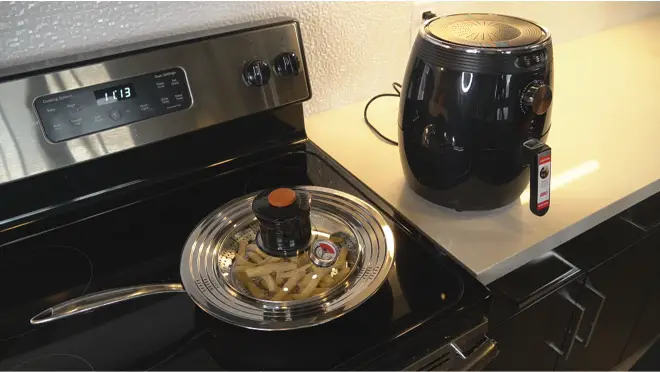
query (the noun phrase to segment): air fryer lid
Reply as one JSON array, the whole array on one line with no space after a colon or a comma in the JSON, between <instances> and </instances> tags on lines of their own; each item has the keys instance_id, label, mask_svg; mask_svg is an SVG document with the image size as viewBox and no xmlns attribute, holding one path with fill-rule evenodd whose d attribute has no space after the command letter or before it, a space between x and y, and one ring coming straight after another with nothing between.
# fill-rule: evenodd
<instances>
[{"instance_id":1,"label":"air fryer lid","mask_svg":"<svg viewBox=\"0 0 660 372\"><path fill-rule=\"evenodd\" d=\"M445 16L434 19L424 26L424 33L438 40L464 46L501 48L520 47L536 44L546 39L549 35L543 28L529 21L514 17L494 14L476 13L468 13Z\"/></svg>"}]
</instances>

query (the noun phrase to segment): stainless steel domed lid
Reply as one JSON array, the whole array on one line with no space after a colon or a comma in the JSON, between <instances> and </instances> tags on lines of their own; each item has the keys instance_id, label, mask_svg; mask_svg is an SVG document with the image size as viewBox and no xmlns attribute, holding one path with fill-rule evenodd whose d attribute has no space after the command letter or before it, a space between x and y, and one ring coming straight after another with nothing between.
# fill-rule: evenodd
<instances>
[{"instance_id":1,"label":"stainless steel domed lid","mask_svg":"<svg viewBox=\"0 0 660 372\"><path fill-rule=\"evenodd\" d=\"M332 320L354 309L377 291L385 280L393 262L394 242L391 230L384 218L374 207L354 196L332 189L309 186L292 188L311 201L310 216L312 232L309 246L295 257L270 255L259 247L259 223L251 207L257 193L234 200L215 210L199 223L189 237L183 250L180 271L184 288L200 308L217 318L243 327L262 330L286 330L312 326Z\"/></svg>"},{"instance_id":2,"label":"stainless steel domed lid","mask_svg":"<svg viewBox=\"0 0 660 372\"><path fill-rule=\"evenodd\" d=\"M512 48L529 46L541 43L549 39L550 35L546 29L528 20L510 16L485 13L469 13L444 16L432 19L423 25L422 32L438 41L469 47L494 48Z\"/></svg>"}]
</instances>

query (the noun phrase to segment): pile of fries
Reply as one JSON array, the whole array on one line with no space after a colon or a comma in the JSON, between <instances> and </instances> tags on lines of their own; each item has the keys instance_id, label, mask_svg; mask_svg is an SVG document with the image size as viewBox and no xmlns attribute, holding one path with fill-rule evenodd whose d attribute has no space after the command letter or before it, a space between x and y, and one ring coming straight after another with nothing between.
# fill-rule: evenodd
<instances>
[{"instance_id":1,"label":"pile of fries","mask_svg":"<svg viewBox=\"0 0 660 372\"><path fill-rule=\"evenodd\" d=\"M325 268L316 267L306 253L294 258L282 258L270 256L259 249L256 244L251 244L245 239L239 241L239 248L235 257L231 273L241 282L251 295L257 298L278 301L296 300L305 299L323 293L344 280L350 271L350 266L347 260L348 251L347 247L342 247L336 262L331 267Z\"/></svg>"}]
</instances>

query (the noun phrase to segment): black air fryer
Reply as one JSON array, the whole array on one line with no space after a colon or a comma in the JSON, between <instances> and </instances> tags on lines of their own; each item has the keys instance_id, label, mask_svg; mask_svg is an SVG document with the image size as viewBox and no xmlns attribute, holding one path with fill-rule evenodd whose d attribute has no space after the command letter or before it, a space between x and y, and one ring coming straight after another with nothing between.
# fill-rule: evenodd
<instances>
[{"instance_id":1,"label":"black air fryer","mask_svg":"<svg viewBox=\"0 0 660 372\"><path fill-rule=\"evenodd\" d=\"M530 210L540 216L548 212L550 200L550 149L545 143L550 127L550 112L553 79L552 46L549 31L534 23L520 18L493 14L460 14L433 18L424 22L416 39L406 71L401 97L399 115L399 149L407 182L415 192L432 202L458 210L489 210L509 204L519 198L531 180Z\"/></svg>"}]
</instances>

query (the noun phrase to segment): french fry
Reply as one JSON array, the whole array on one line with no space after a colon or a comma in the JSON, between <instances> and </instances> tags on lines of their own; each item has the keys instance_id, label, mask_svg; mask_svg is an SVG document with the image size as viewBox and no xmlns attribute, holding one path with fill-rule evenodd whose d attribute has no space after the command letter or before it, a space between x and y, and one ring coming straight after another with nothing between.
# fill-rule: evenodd
<instances>
[{"instance_id":1,"label":"french fry","mask_svg":"<svg viewBox=\"0 0 660 372\"><path fill-rule=\"evenodd\" d=\"M299 270L292 270L290 271L282 272L278 272L279 277L281 277L287 279L297 275L300 274Z\"/></svg>"},{"instance_id":2,"label":"french fry","mask_svg":"<svg viewBox=\"0 0 660 372\"><path fill-rule=\"evenodd\" d=\"M286 271L294 270L297 266L293 263L281 262L271 263L263 265L252 267L246 270L247 277L253 278L251 277L263 276L269 274L273 272Z\"/></svg>"},{"instance_id":3,"label":"french fry","mask_svg":"<svg viewBox=\"0 0 660 372\"><path fill-rule=\"evenodd\" d=\"M316 288L312 291L312 295L316 295L321 294L327 291L329 289L325 288Z\"/></svg>"},{"instance_id":4,"label":"french fry","mask_svg":"<svg viewBox=\"0 0 660 372\"><path fill-rule=\"evenodd\" d=\"M298 261L299 265L305 265L311 262L311 260L307 254L305 254L298 257Z\"/></svg>"},{"instance_id":5,"label":"french fry","mask_svg":"<svg viewBox=\"0 0 660 372\"><path fill-rule=\"evenodd\" d=\"M339 256L337 260L333 266L334 267L338 269L342 269L342 268L346 267L346 260L348 252L348 249L344 248L343 247L340 251Z\"/></svg>"},{"instance_id":6,"label":"french fry","mask_svg":"<svg viewBox=\"0 0 660 372\"><path fill-rule=\"evenodd\" d=\"M320 274L315 274L311 275L312 279L311 280L304 289L300 292L299 297L300 299L304 299L309 297L311 296L314 289L317 288L318 283L321 281L325 274L323 273L318 273Z\"/></svg>"},{"instance_id":7,"label":"french fry","mask_svg":"<svg viewBox=\"0 0 660 372\"><path fill-rule=\"evenodd\" d=\"M310 274L305 275L303 279L299 282L299 287L302 289L306 288L309 283L310 283L312 279L313 273L308 273Z\"/></svg>"},{"instance_id":8,"label":"french fry","mask_svg":"<svg viewBox=\"0 0 660 372\"><path fill-rule=\"evenodd\" d=\"M283 285L287 278L286 278L282 276L283 272L276 272L275 279L276 284L279 286Z\"/></svg>"},{"instance_id":9,"label":"french fry","mask_svg":"<svg viewBox=\"0 0 660 372\"><path fill-rule=\"evenodd\" d=\"M271 257L273 256L265 258L262 262L264 264L269 263L282 262L282 258L276 257Z\"/></svg>"},{"instance_id":10,"label":"french fry","mask_svg":"<svg viewBox=\"0 0 660 372\"><path fill-rule=\"evenodd\" d=\"M245 259L244 257L236 255L234 264L237 266L241 266L245 265L248 266L253 266L255 265L251 262Z\"/></svg>"},{"instance_id":11,"label":"french fry","mask_svg":"<svg viewBox=\"0 0 660 372\"><path fill-rule=\"evenodd\" d=\"M246 246L248 252L252 252L258 254L263 259L270 257L264 252L255 244L250 244Z\"/></svg>"},{"instance_id":12,"label":"french fry","mask_svg":"<svg viewBox=\"0 0 660 372\"><path fill-rule=\"evenodd\" d=\"M245 258L246 248L248 244L247 240L244 239L239 241L239 248L236 255L238 257Z\"/></svg>"},{"instance_id":13,"label":"french fry","mask_svg":"<svg viewBox=\"0 0 660 372\"><path fill-rule=\"evenodd\" d=\"M264 260L257 254L252 252L247 252L247 255L249 259L253 262L257 264L259 264L263 263Z\"/></svg>"},{"instance_id":14,"label":"french fry","mask_svg":"<svg viewBox=\"0 0 660 372\"><path fill-rule=\"evenodd\" d=\"M283 272L281 275L286 278L289 278L293 276L298 274L303 275L312 264L308 264L303 266L302 266L295 270Z\"/></svg>"},{"instance_id":15,"label":"french fry","mask_svg":"<svg viewBox=\"0 0 660 372\"><path fill-rule=\"evenodd\" d=\"M321 280L320 284L321 284L325 287L331 287L333 286L335 282L333 278L328 275L325 275Z\"/></svg>"},{"instance_id":16,"label":"french fry","mask_svg":"<svg viewBox=\"0 0 660 372\"><path fill-rule=\"evenodd\" d=\"M252 265L239 265L233 267L232 270L235 274L241 273L245 273L247 269L254 267L256 266Z\"/></svg>"},{"instance_id":17,"label":"french fry","mask_svg":"<svg viewBox=\"0 0 660 372\"><path fill-rule=\"evenodd\" d=\"M261 276L260 278L262 281L263 285L267 288L268 292L273 293L277 290L277 286L273 278L270 274L266 274L268 275Z\"/></svg>"},{"instance_id":18,"label":"french fry","mask_svg":"<svg viewBox=\"0 0 660 372\"><path fill-rule=\"evenodd\" d=\"M283 287L279 289L277 293L271 298L271 300L278 301L282 300L287 294L293 290L300 279L301 277L300 275L289 278L283 286Z\"/></svg>"},{"instance_id":19,"label":"french fry","mask_svg":"<svg viewBox=\"0 0 660 372\"><path fill-rule=\"evenodd\" d=\"M238 272L237 277L239 280L248 290L254 297L262 299L266 297L265 296L264 291L259 288L245 273L239 273Z\"/></svg>"},{"instance_id":20,"label":"french fry","mask_svg":"<svg viewBox=\"0 0 660 372\"><path fill-rule=\"evenodd\" d=\"M293 273L297 272L297 270L294 270L290 271L280 271L276 272L276 279L281 278L287 279L291 277Z\"/></svg>"},{"instance_id":21,"label":"french fry","mask_svg":"<svg viewBox=\"0 0 660 372\"><path fill-rule=\"evenodd\" d=\"M323 274L323 276L328 275L331 271L333 269L329 268L322 268L315 266L310 266L312 267L312 271L317 274Z\"/></svg>"},{"instance_id":22,"label":"french fry","mask_svg":"<svg viewBox=\"0 0 660 372\"><path fill-rule=\"evenodd\" d=\"M344 280L349 273L350 271L350 267L343 267L335 277L334 279L335 283L339 283Z\"/></svg>"}]
</instances>

